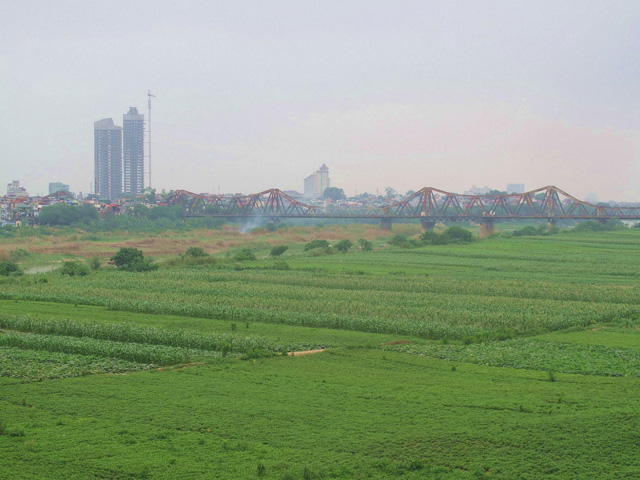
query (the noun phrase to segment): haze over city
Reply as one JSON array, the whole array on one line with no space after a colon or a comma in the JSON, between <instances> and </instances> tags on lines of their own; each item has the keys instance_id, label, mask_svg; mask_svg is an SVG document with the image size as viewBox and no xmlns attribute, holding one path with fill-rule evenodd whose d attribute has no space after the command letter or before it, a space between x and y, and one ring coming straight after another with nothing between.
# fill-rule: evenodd
<instances>
[{"instance_id":1,"label":"haze over city","mask_svg":"<svg viewBox=\"0 0 640 480\"><path fill-rule=\"evenodd\" d=\"M88 193L94 177L94 122L111 116L118 125L131 106L146 114L147 90L156 94L152 110L153 188L185 189L197 192L256 192L272 187L302 191L302 180L325 162L331 169L331 183L349 194L392 187L401 192L429 185L461 193L473 184L503 189L508 182L524 183L528 189L553 184L581 198L595 191L601 200L640 201L640 94L639 90L640 4L634 1L598 2L269 2L111 2L107 4L63 1L6 3L0 21L0 108L2 112L0 185L18 179L32 193L46 193L49 181L69 184L72 190Z\"/></svg>"}]
</instances>

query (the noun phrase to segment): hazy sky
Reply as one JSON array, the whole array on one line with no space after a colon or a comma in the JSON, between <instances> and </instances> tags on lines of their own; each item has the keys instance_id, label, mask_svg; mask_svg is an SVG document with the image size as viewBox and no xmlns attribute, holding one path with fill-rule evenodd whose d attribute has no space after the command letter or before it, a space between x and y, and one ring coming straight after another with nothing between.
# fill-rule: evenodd
<instances>
[{"instance_id":1,"label":"hazy sky","mask_svg":"<svg viewBox=\"0 0 640 480\"><path fill-rule=\"evenodd\" d=\"M400 1L102 1L0 1L0 188L18 178L31 194L46 192L49 181L69 183L73 191L88 191L93 178L93 121L109 117L122 126L122 115L133 105L146 115L147 89L156 95L152 112L153 186L157 188L251 193L273 187L302 190L302 179L326 162L334 185L344 188L347 194L393 187L400 191L430 186L461 192L473 184L504 189L507 182L525 183L527 189L552 184L580 197L595 191L602 200L640 200L640 0L620 1Z\"/></svg>"}]
</instances>

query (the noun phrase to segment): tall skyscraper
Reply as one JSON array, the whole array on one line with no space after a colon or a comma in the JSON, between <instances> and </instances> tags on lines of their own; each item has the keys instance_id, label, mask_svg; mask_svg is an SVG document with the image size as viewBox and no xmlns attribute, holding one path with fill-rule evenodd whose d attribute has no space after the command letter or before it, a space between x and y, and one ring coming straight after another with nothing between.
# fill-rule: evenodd
<instances>
[{"instance_id":1,"label":"tall skyscraper","mask_svg":"<svg viewBox=\"0 0 640 480\"><path fill-rule=\"evenodd\" d=\"M330 187L329 168L324 164L315 172L304 179L304 197L321 197L326 189Z\"/></svg>"},{"instance_id":2,"label":"tall skyscraper","mask_svg":"<svg viewBox=\"0 0 640 480\"><path fill-rule=\"evenodd\" d=\"M108 118L94 122L94 157L95 179L95 193L101 198L113 201L119 199L122 194L122 128L114 125L112 118Z\"/></svg>"},{"instance_id":3,"label":"tall skyscraper","mask_svg":"<svg viewBox=\"0 0 640 480\"><path fill-rule=\"evenodd\" d=\"M136 107L130 107L128 113L123 115L123 165L124 193L130 195L135 195L142 194L144 189L144 115L139 114Z\"/></svg>"}]
</instances>

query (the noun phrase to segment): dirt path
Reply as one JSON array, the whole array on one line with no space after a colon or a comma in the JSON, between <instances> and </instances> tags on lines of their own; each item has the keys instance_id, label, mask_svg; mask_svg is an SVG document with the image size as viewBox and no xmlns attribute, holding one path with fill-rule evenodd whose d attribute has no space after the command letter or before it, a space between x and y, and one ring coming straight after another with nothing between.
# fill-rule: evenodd
<instances>
[{"instance_id":1,"label":"dirt path","mask_svg":"<svg viewBox=\"0 0 640 480\"><path fill-rule=\"evenodd\" d=\"M329 349L318 349L316 350L303 351L295 352L288 352L287 355L292 356L298 356L315 354L323 352Z\"/></svg>"}]
</instances>

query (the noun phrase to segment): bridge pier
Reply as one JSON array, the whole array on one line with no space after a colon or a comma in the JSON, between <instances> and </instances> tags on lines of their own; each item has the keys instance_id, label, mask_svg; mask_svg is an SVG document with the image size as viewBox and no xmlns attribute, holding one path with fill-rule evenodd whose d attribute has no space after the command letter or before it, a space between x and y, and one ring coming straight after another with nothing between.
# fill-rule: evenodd
<instances>
[{"instance_id":1,"label":"bridge pier","mask_svg":"<svg viewBox=\"0 0 640 480\"><path fill-rule=\"evenodd\" d=\"M549 218L547 224L547 231L549 231L553 230L556 226L557 220L553 218Z\"/></svg>"},{"instance_id":2,"label":"bridge pier","mask_svg":"<svg viewBox=\"0 0 640 480\"><path fill-rule=\"evenodd\" d=\"M380 218L379 223L380 228L384 230L391 230L392 228L392 219L390 218Z\"/></svg>"},{"instance_id":3,"label":"bridge pier","mask_svg":"<svg viewBox=\"0 0 640 480\"><path fill-rule=\"evenodd\" d=\"M434 220L430 220L425 218L421 218L421 223L422 231L433 231L436 223Z\"/></svg>"},{"instance_id":4,"label":"bridge pier","mask_svg":"<svg viewBox=\"0 0 640 480\"><path fill-rule=\"evenodd\" d=\"M480 238L486 238L492 235L495 231L495 220L490 218L486 218L481 220L480 233Z\"/></svg>"}]
</instances>

